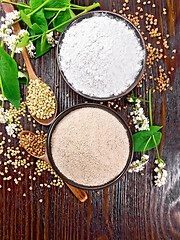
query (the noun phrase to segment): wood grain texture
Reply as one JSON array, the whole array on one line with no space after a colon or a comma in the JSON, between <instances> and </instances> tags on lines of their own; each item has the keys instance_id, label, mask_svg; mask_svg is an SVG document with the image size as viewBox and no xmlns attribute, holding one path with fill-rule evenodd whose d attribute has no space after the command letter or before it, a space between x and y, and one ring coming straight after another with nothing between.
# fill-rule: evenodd
<instances>
[{"instance_id":1,"label":"wood grain texture","mask_svg":"<svg viewBox=\"0 0 180 240\"><path fill-rule=\"evenodd\" d=\"M164 93L155 92L152 96L153 106L153 118L155 124L165 126L162 132L163 136L160 146L161 157L166 161L168 173L167 184L160 188L156 188L153 184L153 174L154 164L153 162L156 157L155 150L149 151L150 160L144 171L144 175L127 173L118 183L107 189L97 192L93 191L88 193L89 199L84 203L78 202L65 185L63 188L53 187L49 188L45 187L38 187L41 182L51 183L52 175L45 171L41 176L37 176L36 180L29 179L35 170L35 166L25 169L22 166L21 171L24 175L22 180L17 186L13 180L18 177L18 173L13 173L13 167L8 170L13 179L8 181L3 181L3 176L0 176L0 217L0 239L23 240L60 240L107 240L109 239L120 240L126 239L131 240L159 240L163 239L168 240L173 240L180 239L180 171L179 106L179 83L178 83L180 71L179 65L180 61L179 54L180 23L179 18L180 4L179 0L150 0L157 5L155 9L149 5L143 6L143 1L139 4L146 11L154 14L158 21L158 26L163 36L170 34L168 41L171 51L176 47L177 52L173 61L166 60L156 64L151 70L147 70L147 73L157 77L157 70L160 63L168 71L172 66L176 69L171 76L171 84L173 84L173 92L168 90ZM55 93L58 101L58 113L75 104L88 101L73 92L64 82L61 78L56 61L55 52L54 48L50 52L34 61L33 64L38 75L48 84L49 84ZM111 10L115 9L118 11L122 8L123 0L100 0L102 10ZM135 94L142 94L143 99L148 97L144 90L149 87L153 88L154 82L146 78L142 88L135 89ZM129 0L130 9L127 13L135 14L137 6L136 0ZM26 118L22 118L24 129L35 131L32 123L28 122ZM127 114L130 110L129 106L128 108L118 112L127 120ZM16 60L20 66L23 66L23 61L21 55L15 55ZM3 163L6 159L0 155L2 163L0 167L0 171L4 171L5 167ZM119 103L122 107L127 104L124 96ZM94 1L75 1L76 3L85 4L90 4ZM21 91L24 98L26 91L25 86L21 86ZM37 128L47 131L48 127L43 127L37 124ZM162 14L162 8L167 8L167 15ZM11 144L17 145L19 143L14 139ZM150 42L156 46L154 39L149 39ZM4 126L0 125L1 130L5 134ZM141 29L145 32L145 25L141 25ZM0 6L0 16L4 14ZM38 161L34 157L29 161ZM146 115L149 109L145 108ZM42 204L38 199L43 199ZM32 191L28 189L32 185ZM169 56L170 51L166 51ZM58 84L59 88L54 87ZM6 190L10 187L11 191ZM22 196L25 192L26 196Z\"/></svg>"}]
</instances>

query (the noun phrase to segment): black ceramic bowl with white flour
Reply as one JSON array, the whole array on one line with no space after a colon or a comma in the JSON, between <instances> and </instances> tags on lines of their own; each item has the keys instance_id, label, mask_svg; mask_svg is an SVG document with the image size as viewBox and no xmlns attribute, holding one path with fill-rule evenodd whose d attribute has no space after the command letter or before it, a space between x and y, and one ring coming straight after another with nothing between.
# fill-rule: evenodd
<instances>
[{"instance_id":1,"label":"black ceramic bowl with white flour","mask_svg":"<svg viewBox=\"0 0 180 240\"><path fill-rule=\"evenodd\" d=\"M128 20L120 15L106 11L94 11L82 15L76 18L69 23L61 34L57 50L57 58L60 71L65 81L74 91L87 98L101 101L114 99L123 96L132 90L136 86L142 75L144 70L146 59L146 53L144 40L136 27Z\"/></svg>"}]
</instances>

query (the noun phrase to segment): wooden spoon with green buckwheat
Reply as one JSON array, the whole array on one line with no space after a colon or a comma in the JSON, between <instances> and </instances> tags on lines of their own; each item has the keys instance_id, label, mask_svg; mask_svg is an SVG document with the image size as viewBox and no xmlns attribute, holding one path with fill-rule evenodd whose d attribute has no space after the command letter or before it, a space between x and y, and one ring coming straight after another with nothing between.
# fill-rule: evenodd
<instances>
[{"instance_id":1,"label":"wooden spoon with green buckwheat","mask_svg":"<svg viewBox=\"0 0 180 240\"><path fill-rule=\"evenodd\" d=\"M45 161L50 164L50 162L47 155L47 152L45 143L40 140L38 142L37 135L30 131L25 130L20 133L20 146L24 148L29 154L36 158L41 159ZM79 201L84 202L88 199L87 194L82 190L72 186L65 182L64 182ZM37 144L38 147L36 147ZM34 145L35 147L33 148ZM36 141L36 145L35 143Z\"/></svg>"},{"instance_id":2,"label":"wooden spoon with green buckwheat","mask_svg":"<svg viewBox=\"0 0 180 240\"><path fill-rule=\"evenodd\" d=\"M40 80L35 71L33 67L27 51L26 47L22 47L22 54L29 76L30 82L29 80L29 85L27 91L26 97L26 101L29 112L34 119L38 122L43 125L50 125L54 120L56 116L57 112L57 101L55 96L53 92L49 86L47 84ZM13 5L9 3L1 3L3 8L4 12L7 13L14 11L15 9ZM16 36L20 32L21 28L19 24L20 23L14 23L16 24L12 25L13 32ZM38 91L41 87L42 91Z\"/></svg>"}]
</instances>

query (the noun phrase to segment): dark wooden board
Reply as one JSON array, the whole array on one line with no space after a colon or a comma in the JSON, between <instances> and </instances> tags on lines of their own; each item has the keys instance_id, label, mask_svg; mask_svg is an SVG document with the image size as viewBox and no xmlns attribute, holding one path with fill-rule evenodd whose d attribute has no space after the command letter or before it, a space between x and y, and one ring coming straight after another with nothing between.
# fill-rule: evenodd
<instances>
[{"instance_id":1,"label":"dark wooden board","mask_svg":"<svg viewBox=\"0 0 180 240\"><path fill-rule=\"evenodd\" d=\"M0 239L22 240L27 239L36 240L43 239L47 240L51 239L72 240L105 240L110 239L119 240L126 239L131 240L149 239L162 240L160 239L173 240L180 239L180 175L179 114L179 83L178 83L180 71L179 64L179 48L180 26L179 16L180 4L180 0L150 0L157 5L154 9L149 5L144 6L142 0L140 5L149 13L153 12L158 20L158 26L162 35L170 34L168 41L171 51L176 48L177 52L174 60L166 64L167 68L174 67L175 71L171 76L171 84L173 84L173 91L168 90L164 93L156 92L152 94L153 108L153 117L155 124L164 126L163 137L160 146L161 157L167 163L166 168L168 172L167 183L165 186L158 188L153 185L153 178L154 160L156 156L154 150L149 151L150 160L143 172L143 176L138 173L133 174L127 173L120 181L110 188L97 192L93 191L88 193L88 201L82 204L76 200L66 186L62 188L56 187L38 187L41 182L51 183L52 177L51 173L45 172L34 181L29 179L29 176L33 174L34 166L26 169L22 168L21 171L24 175L23 179L17 186L13 180L19 174L13 172L13 168L8 171L12 175L13 179L9 181L3 181L3 176L0 176L0 216ZM52 50L37 60L33 60L33 64L38 74L48 84L53 88L58 100L58 113L75 104L87 101L70 90L61 77L57 65L55 55L55 49ZM111 10L115 9L118 11L122 8L123 0L100 0L102 10ZM148 97L144 90L149 86L153 88L153 82L147 78L143 83L143 87L134 90L136 94L142 94L143 99ZM135 0L129 0L130 9L128 13L135 14L137 4ZM24 129L36 131L31 123L25 119L23 123ZM130 107L119 112L126 120ZM16 59L19 65L23 66L23 61L21 55L16 55ZM78 3L87 5L93 3L93 1L75 1ZM2 172L4 168L3 162L7 159L0 154L2 163L0 168ZM120 105L124 107L127 103L124 96L121 100ZM37 128L47 131L48 129L37 124ZM167 15L162 14L162 8L167 8ZM20 90L25 97L25 90L23 85ZM156 78L156 71L159 64L154 67L154 75ZM1 130L5 134L4 126L0 125ZM0 17L4 14L0 6ZM12 144L17 145L17 141L13 140ZM41 204L38 199L44 199ZM31 162L38 160L31 158ZM145 108L146 113L148 114L148 108ZM28 190L31 185L33 190ZM165 67L164 62L160 63ZM22 196L26 192L26 197ZM59 88L54 87L58 84ZM11 191L6 190L10 187Z\"/></svg>"}]
</instances>

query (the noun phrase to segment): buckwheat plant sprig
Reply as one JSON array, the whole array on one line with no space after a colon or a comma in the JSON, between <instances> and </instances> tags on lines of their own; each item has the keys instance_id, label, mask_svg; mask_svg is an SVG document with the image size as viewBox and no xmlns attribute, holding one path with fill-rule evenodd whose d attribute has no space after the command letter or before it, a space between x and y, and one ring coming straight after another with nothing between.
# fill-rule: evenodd
<instances>
[{"instance_id":1,"label":"buckwheat plant sprig","mask_svg":"<svg viewBox=\"0 0 180 240\"><path fill-rule=\"evenodd\" d=\"M25 35L29 36L29 32L26 30L20 30L19 34L18 35L14 35L12 32L11 25L20 18L20 12L16 10L13 10L15 11L6 14L5 18L3 17L1 17L1 21L3 24L1 25L0 32L0 36L2 39L1 46L3 47L5 43L12 52L12 57L13 57L15 53L19 53L22 51L22 47L18 47L18 44L20 44ZM35 57L35 48L32 42L32 41L29 40L29 42L26 47L30 56L31 57Z\"/></svg>"},{"instance_id":2,"label":"buckwheat plant sprig","mask_svg":"<svg viewBox=\"0 0 180 240\"><path fill-rule=\"evenodd\" d=\"M10 111L6 110L1 106L0 107L0 124L8 124L5 127L6 130L8 135L14 137L15 139L16 135L15 133L17 129L17 125L14 123L13 122L13 116L8 112ZM1 94L0 97L0 101L8 100L5 97L4 100Z\"/></svg>"},{"instance_id":3,"label":"buckwheat plant sprig","mask_svg":"<svg viewBox=\"0 0 180 240\"><path fill-rule=\"evenodd\" d=\"M164 161L160 159L156 159L155 162L155 163L157 166L154 170L154 172L157 174L154 176L155 180L155 185L159 187L165 184L166 184L167 171L164 169L165 165ZM160 160L162 161L159 161Z\"/></svg>"},{"instance_id":4,"label":"buckwheat plant sprig","mask_svg":"<svg viewBox=\"0 0 180 240\"><path fill-rule=\"evenodd\" d=\"M75 4L71 4L69 0L65 0L57 2L57 5L54 9L54 5L51 0L45 0L42 4L36 0L31 0L31 5L36 5L36 9L31 9L31 6L21 2L17 3L11 1L11 4L19 6L20 12L15 10L14 14L9 15L7 20L9 24L8 27L20 21L24 21L24 23L29 27L27 28L33 30L33 34L31 34L23 38L22 41L23 45L26 46L30 43L38 40L38 44L36 44L36 58L42 55L48 51L58 43L53 36L55 30L61 32L68 23L76 17L93 9L100 6L98 2L93 4L89 6L80 6ZM83 11L76 15L73 11L74 10ZM43 19L40 27L38 18L39 19ZM9 1L5 0L0 0L2 2L9 3ZM32 22L32 15L35 18ZM17 16L14 23L15 14ZM7 19L2 18L3 22ZM38 12L38 17L36 16ZM50 14L50 18L49 16L48 12ZM35 26L33 21L35 21ZM10 21L13 20L13 22ZM32 48L32 43L31 46Z\"/></svg>"},{"instance_id":5,"label":"buckwheat plant sprig","mask_svg":"<svg viewBox=\"0 0 180 240\"><path fill-rule=\"evenodd\" d=\"M132 112L130 114L132 117L133 124L135 125L135 129L136 129L139 131L145 130L149 130L149 121L147 117L145 116L143 108L140 105L142 98L141 100L136 98L134 96L132 97L127 98L128 101L134 104L134 108ZM145 165L146 165L149 159L149 156L145 154L144 155L145 150L144 148L143 154L141 158L141 160L136 159L138 160L132 162L130 166L128 171L132 173L133 172L138 172L143 170ZM147 145L148 144L146 144L145 149Z\"/></svg>"},{"instance_id":6,"label":"buckwheat plant sprig","mask_svg":"<svg viewBox=\"0 0 180 240\"><path fill-rule=\"evenodd\" d=\"M136 129L139 131L145 130L149 130L149 121L147 117L145 116L143 108L140 106L141 100L137 99L135 101L131 98L127 99L131 102L134 102L134 112L133 110L130 114L132 117L133 122L135 126L135 130Z\"/></svg>"},{"instance_id":7,"label":"buckwheat plant sprig","mask_svg":"<svg viewBox=\"0 0 180 240\"><path fill-rule=\"evenodd\" d=\"M155 181L154 180L155 185L159 187L165 184L166 184L167 171L164 169L165 165L164 161L161 159L159 154L157 140L156 142L155 134L159 129L161 127L153 126L152 117L152 113L151 94L151 90L149 90L149 101L135 97L133 92L132 96L127 98L128 101L134 104L134 108L132 112L129 114L132 116L132 120L135 126L135 127L139 132L144 131L151 133L147 139L148 139L143 149L143 154L142 155L141 160L136 159L138 160L132 162L129 168L130 173L134 172L138 172L143 170L149 159L149 156L145 154L144 153L147 150L149 150L155 147L156 148L157 156L158 158L154 161L157 166L154 170L156 174L154 177ZM142 109L140 105L141 101L148 102L149 104L149 109L150 121L149 120L144 114L144 110ZM150 147L149 145L151 142L151 146L153 141L153 147ZM153 132L154 128L156 128L155 132ZM150 126L149 127L149 122L150 122Z\"/></svg>"},{"instance_id":8,"label":"buckwheat plant sprig","mask_svg":"<svg viewBox=\"0 0 180 240\"><path fill-rule=\"evenodd\" d=\"M155 161L155 163L157 166L154 170L154 171L156 174L154 177L155 181L154 182L157 187L159 187L165 184L166 184L167 171L164 169L165 165L164 161L160 158L159 153L157 146L156 144L156 148L157 156L158 157ZM156 142L155 138L152 139Z\"/></svg>"},{"instance_id":9,"label":"buckwheat plant sprig","mask_svg":"<svg viewBox=\"0 0 180 240\"><path fill-rule=\"evenodd\" d=\"M134 172L138 172L143 170L145 165L146 165L149 159L149 156L145 154L143 154L141 158L141 160L136 159L138 160L132 162L130 166L128 171L131 173Z\"/></svg>"}]
</instances>

